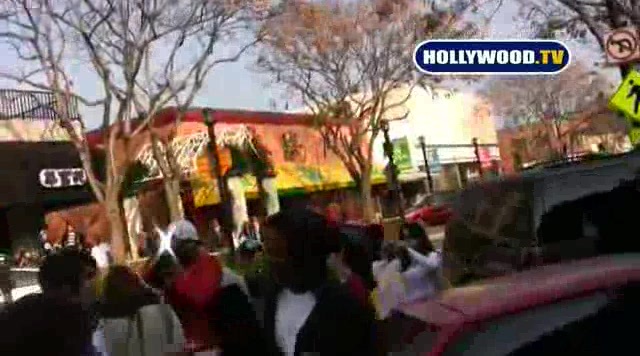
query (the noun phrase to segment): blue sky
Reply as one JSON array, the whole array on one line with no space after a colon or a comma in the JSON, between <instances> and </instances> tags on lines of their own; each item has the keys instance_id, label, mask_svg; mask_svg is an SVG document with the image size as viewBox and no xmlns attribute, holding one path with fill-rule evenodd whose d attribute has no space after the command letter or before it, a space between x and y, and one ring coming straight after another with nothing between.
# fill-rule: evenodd
<instances>
[{"instance_id":1,"label":"blue sky","mask_svg":"<svg viewBox=\"0 0 640 356\"><path fill-rule=\"evenodd\" d=\"M252 65L255 61L255 53L249 53L235 63L226 64L217 68L209 77L205 87L198 96L194 105L224 108L255 110L274 110L270 103L274 101L278 104L276 110L283 110L288 97L270 85L268 79L251 69ZM497 38L509 38L526 37L526 33L515 25L519 22L514 20L518 9L516 1L505 1L505 5L498 11L491 25L490 37ZM99 95L98 88L95 78L86 68L86 64L71 64L71 71L74 78L74 85L81 95L92 97ZM567 42L574 55L574 59L587 58L591 59L600 54L594 52L592 48L587 48L574 42ZM21 64L8 49L0 48L4 55L0 57L0 70L4 71L8 68L15 68ZM96 128L100 121L100 113L93 110L84 110L82 113L89 128ZM11 88L16 84L5 81L0 81L0 87ZM617 75L613 70L611 76Z\"/></svg>"}]
</instances>

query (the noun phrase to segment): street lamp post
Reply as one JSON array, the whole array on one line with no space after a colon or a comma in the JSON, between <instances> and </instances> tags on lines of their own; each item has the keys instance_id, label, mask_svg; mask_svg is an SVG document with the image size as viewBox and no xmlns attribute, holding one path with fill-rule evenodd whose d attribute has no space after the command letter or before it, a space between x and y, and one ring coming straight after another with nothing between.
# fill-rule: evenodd
<instances>
[{"instance_id":1,"label":"street lamp post","mask_svg":"<svg viewBox=\"0 0 640 356\"><path fill-rule=\"evenodd\" d=\"M394 193L394 197L397 202L398 206L398 212L403 220L404 218L404 208L402 192L399 182L398 177L398 171L394 160L393 153L393 144L391 141L389 134L389 125L386 120L381 121L380 129L382 130L384 141L383 146L384 152L387 157L389 161L389 168L390 172L389 176L390 180L390 190Z\"/></svg>"},{"instance_id":2,"label":"street lamp post","mask_svg":"<svg viewBox=\"0 0 640 356\"><path fill-rule=\"evenodd\" d=\"M208 151L211 173L212 176L216 179L218 192L220 200L222 215L220 221L223 236L230 247L230 250L233 254L234 248L232 232L232 225L230 221L231 215L229 201L228 187L224 178L219 160L219 153L215 130L215 121L212 117L210 110L206 109L203 109L202 113L205 125L207 126L207 131L209 138L208 147Z\"/></svg>"},{"instance_id":3,"label":"street lamp post","mask_svg":"<svg viewBox=\"0 0 640 356\"><path fill-rule=\"evenodd\" d=\"M427 177L428 187L428 192L429 194L433 194L434 190L433 178L432 177L428 160L425 140L424 136L419 136L418 139L422 154L423 155L424 165Z\"/></svg>"},{"instance_id":4,"label":"street lamp post","mask_svg":"<svg viewBox=\"0 0 640 356\"><path fill-rule=\"evenodd\" d=\"M483 171L482 164L480 157L479 147L478 140L475 136L472 140L472 143L476 160L479 175L482 179L483 175Z\"/></svg>"}]
</instances>

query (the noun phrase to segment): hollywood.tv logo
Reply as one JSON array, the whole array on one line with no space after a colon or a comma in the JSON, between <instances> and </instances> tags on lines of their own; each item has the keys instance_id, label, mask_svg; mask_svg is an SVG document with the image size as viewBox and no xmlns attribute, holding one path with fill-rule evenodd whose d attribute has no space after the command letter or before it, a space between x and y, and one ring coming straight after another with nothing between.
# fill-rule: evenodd
<instances>
[{"instance_id":1,"label":"hollywood.tv logo","mask_svg":"<svg viewBox=\"0 0 640 356\"><path fill-rule=\"evenodd\" d=\"M419 43L415 48L413 57L414 63L419 70L426 74L439 75L455 74L460 75L531 75L558 74L570 64L571 56L568 47L561 42L552 40L430 40Z\"/></svg>"}]
</instances>

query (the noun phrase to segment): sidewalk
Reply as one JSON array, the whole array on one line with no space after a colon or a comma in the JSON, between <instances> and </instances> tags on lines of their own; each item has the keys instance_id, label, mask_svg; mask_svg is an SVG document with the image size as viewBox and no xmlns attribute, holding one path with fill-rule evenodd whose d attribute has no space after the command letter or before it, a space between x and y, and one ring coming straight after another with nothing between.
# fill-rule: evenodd
<instances>
[{"instance_id":1,"label":"sidewalk","mask_svg":"<svg viewBox=\"0 0 640 356\"><path fill-rule=\"evenodd\" d=\"M12 297L14 301L21 298L27 294L36 293L40 292L40 287L38 286L37 275L39 268L20 268L14 267L10 269L11 273L11 277L15 284L14 283L15 288L12 291ZM5 300L4 296L0 295L0 304L4 304Z\"/></svg>"},{"instance_id":2,"label":"sidewalk","mask_svg":"<svg viewBox=\"0 0 640 356\"><path fill-rule=\"evenodd\" d=\"M13 301L15 301L25 296L26 295L34 293L40 293L41 291L40 287L37 285L30 285L32 286L28 286L16 288L12 289L12 295ZM0 304L4 304L5 300L4 296L0 295Z\"/></svg>"},{"instance_id":3,"label":"sidewalk","mask_svg":"<svg viewBox=\"0 0 640 356\"><path fill-rule=\"evenodd\" d=\"M435 246L436 248L440 248L445 237L444 226L433 226L427 228L427 233L431 241Z\"/></svg>"}]
</instances>

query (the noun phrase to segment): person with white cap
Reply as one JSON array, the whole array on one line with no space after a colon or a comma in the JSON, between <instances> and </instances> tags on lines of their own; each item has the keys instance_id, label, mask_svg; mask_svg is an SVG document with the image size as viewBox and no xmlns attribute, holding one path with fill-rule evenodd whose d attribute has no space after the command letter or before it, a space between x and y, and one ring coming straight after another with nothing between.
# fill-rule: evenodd
<instances>
[{"instance_id":1,"label":"person with white cap","mask_svg":"<svg viewBox=\"0 0 640 356\"><path fill-rule=\"evenodd\" d=\"M209 352L217 347L212 333L213 329L205 316L217 300L222 288L230 284L237 284L246 293L246 287L242 278L234 274L220 262L216 256L209 254L199 237L196 227L189 220L179 220L169 225L164 238L170 238L170 247L168 241L162 242L158 254L172 254L175 258L179 269L165 290L165 296L178 315L184 328L189 352Z\"/></svg>"}]
</instances>

